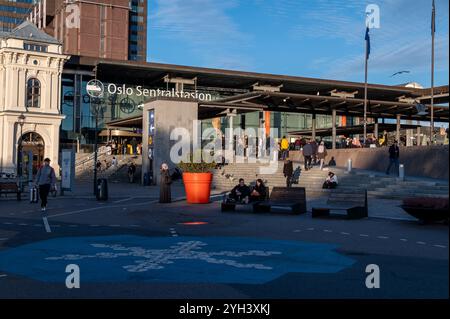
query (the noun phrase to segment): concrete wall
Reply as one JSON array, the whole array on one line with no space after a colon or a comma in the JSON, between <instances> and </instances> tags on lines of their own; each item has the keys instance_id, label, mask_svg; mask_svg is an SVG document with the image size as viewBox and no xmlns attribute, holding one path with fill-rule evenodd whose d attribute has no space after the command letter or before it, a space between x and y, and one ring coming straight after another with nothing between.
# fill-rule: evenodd
<instances>
[{"instance_id":1,"label":"concrete wall","mask_svg":"<svg viewBox=\"0 0 450 319\"><path fill-rule=\"evenodd\" d=\"M400 152L400 163L405 165L405 175L410 176L425 177L449 180L449 145L434 145L432 146L406 147L401 147ZM388 147L371 149L347 149L327 150L328 154L326 160L326 164L334 156L338 167L346 167L348 159L352 159L352 164L353 168L379 171L384 173L389 163ZM300 151L291 151L289 156L296 161L303 161Z\"/></svg>"},{"instance_id":2,"label":"concrete wall","mask_svg":"<svg viewBox=\"0 0 450 319\"><path fill-rule=\"evenodd\" d=\"M150 165L150 161L148 157L148 152L149 148L147 143L149 134L148 133L149 118L148 113L149 110L154 110L155 122L155 126L153 162L153 172L154 180L158 185L160 176L159 170L162 163L167 163L170 169L176 167L178 163L173 163L170 156L171 147L179 141L171 140L170 135L175 128L181 128L186 130L186 134L183 137L185 144L189 149L189 153L193 152L191 143L193 136L193 121L198 119L198 103L191 100L177 99L173 99L158 97L145 104L143 112L143 157L142 176L149 171Z\"/></svg>"}]
</instances>

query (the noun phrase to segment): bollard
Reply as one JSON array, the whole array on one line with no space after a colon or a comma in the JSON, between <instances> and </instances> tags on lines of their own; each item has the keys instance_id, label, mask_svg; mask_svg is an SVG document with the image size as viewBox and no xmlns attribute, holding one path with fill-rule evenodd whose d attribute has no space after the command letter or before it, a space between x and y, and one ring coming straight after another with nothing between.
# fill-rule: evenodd
<instances>
[{"instance_id":1,"label":"bollard","mask_svg":"<svg viewBox=\"0 0 450 319\"><path fill-rule=\"evenodd\" d=\"M404 164L400 164L399 167L399 180L403 181L405 176Z\"/></svg>"},{"instance_id":2,"label":"bollard","mask_svg":"<svg viewBox=\"0 0 450 319\"><path fill-rule=\"evenodd\" d=\"M350 159L348 159L347 166L347 171L349 174L352 170L352 160Z\"/></svg>"}]
</instances>

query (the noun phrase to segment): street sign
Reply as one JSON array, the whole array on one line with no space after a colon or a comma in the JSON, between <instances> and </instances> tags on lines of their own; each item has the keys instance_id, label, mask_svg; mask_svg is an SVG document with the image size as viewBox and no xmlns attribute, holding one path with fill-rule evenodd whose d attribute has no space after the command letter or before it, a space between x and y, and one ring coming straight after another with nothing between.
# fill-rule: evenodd
<instances>
[{"instance_id":1,"label":"street sign","mask_svg":"<svg viewBox=\"0 0 450 319\"><path fill-rule=\"evenodd\" d=\"M71 191L73 187L73 183L75 172L75 155L72 149L66 149L62 150L61 157L61 168L62 172L61 177L61 189L64 190Z\"/></svg>"}]
</instances>

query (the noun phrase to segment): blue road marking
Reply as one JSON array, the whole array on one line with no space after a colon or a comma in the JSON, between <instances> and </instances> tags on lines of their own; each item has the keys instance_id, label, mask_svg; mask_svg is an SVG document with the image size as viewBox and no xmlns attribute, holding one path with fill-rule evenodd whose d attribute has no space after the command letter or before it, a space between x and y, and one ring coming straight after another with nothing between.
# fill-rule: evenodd
<instances>
[{"instance_id":1,"label":"blue road marking","mask_svg":"<svg viewBox=\"0 0 450 319\"><path fill-rule=\"evenodd\" d=\"M295 272L308 273L335 273L351 266L355 261L334 251L336 245L306 242L230 237L148 237L129 235L117 235L113 236L83 237L68 237L52 239L25 245L0 252L0 270L6 272L48 282L64 282L67 275L64 268L69 264L77 264L80 268L81 282L128 282L126 281L193 283L230 283L261 284L275 279L287 273Z\"/></svg>"}]
</instances>

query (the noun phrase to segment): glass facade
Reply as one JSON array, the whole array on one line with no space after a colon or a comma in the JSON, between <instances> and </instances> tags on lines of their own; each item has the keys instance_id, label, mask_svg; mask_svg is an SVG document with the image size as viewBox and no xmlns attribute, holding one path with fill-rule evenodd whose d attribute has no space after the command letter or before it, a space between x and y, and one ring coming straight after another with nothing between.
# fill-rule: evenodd
<instances>
[{"instance_id":1,"label":"glass facade","mask_svg":"<svg viewBox=\"0 0 450 319\"><path fill-rule=\"evenodd\" d=\"M91 99L86 90L87 83L94 78L90 75L76 74L62 74L62 111L66 116L61 128L61 137L64 142L71 143L77 140L82 144L93 144L95 136L95 105L91 105ZM99 110L98 127L99 132L106 127L107 122L142 115L141 105L151 98L138 93L144 89L153 90L171 90L175 87L172 83L164 87L149 87L142 85L138 86L126 83L112 83L100 78L104 85L105 91ZM270 127L278 129L278 137L287 136L289 132L312 128L312 114L277 112L271 112L270 119ZM235 116L233 120L234 128L259 128L263 116L263 112L251 112L241 115ZM229 96L249 92L246 90L228 90L224 88L217 88L216 92L209 88L197 87L197 92L202 92L211 96L213 100ZM332 115L316 115L316 128L331 128ZM225 116L220 121L220 127L223 132L228 128L228 120ZM205 129L213 126L213 119L202 121L202 127ZM184 92L194 91L195 87L185 85ZM132 128L136 133L141 133L142 127ZM346 125L352 125L350 118Z\"/></svg>"},{"instance_id":2,"label":"glass facade","mask_svg":"<svg viewBox=\"0 0 450 319\"><path fill-rule=\"evenodd\" d=\"M4 31L8 32L10 31L23 22L30 13L33 6L37 1L35 0L10 0L6 1L0 1L0 31Z\"/></svg>"}]
</instances>

